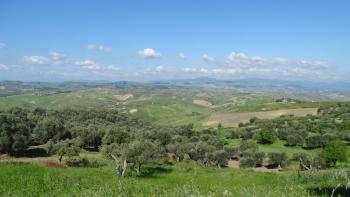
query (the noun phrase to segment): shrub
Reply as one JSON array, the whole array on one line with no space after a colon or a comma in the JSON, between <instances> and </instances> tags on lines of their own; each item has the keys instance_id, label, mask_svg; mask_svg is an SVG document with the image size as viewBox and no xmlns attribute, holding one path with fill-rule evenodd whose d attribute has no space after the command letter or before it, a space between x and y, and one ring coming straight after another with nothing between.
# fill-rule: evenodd
<instances>
[{"instance_id":1,"label":"shrub","mask_svg":"<svg viewBox=\"0 0 350 197\"><path fill-rule=\"evenodd\" d=\"M269 158L268 162L269 166L273 167L277 167L279 166L283 168L287 166L288 164L288 159L287 154L283 152L284 153L280 153L272 152L270 153L268 153L268 160Z\"/></svg>"},{"instance_id":2,"label":"shrub","mask_svg":"<svg viewBox=\"0 0 350 197\"><path fill-rule=\"evenodd\" d=\"M323 137L319 135L313 135L315 136L310 136L305 139L304 147L306 148L310 148L310 149L314 148L318 148L323 146L324 144Z\"/></svg>"},{"instance_id":3,"label":"shrub","mask_svg":"<svg viewBox=\"0 0 350 197\"><path fill-rule=\"evenodd\" d=\"M286 139L286 140L288 146L293 146L302 145L304 143L304 139L299 134L296 134L292 135L288 135Z\"/></svg>"},{"instance_id":4,"label":"shrub","mask_svg":"<svg viewBox=\"0 0 350 197\"><path fill-rule=\"evenodd\" d=\"M257 150L258 148L258 143L257 145L254 141L250 140L242 140L239 149L241 153L249 149L252 149Z\"/></svg>"},{"instance_id":5,"label":"shrub","mask_svg":"<svg viewBox=\"0 0 350 197\"><path fill-rule=\"evenodd\" d=\"M268 130L263 130L259 132L258 132L255 137L258 142L258 143L265 144L271 144L275 142L277 137L276 138L276 133L274 131Z\"/></svg>"},{"instance_id":6,"label":"shrub","mask_svg":"<svg viewBox=\"0 0 350 197\"><path fill-rule=\"evenodd\" d=\"M65 162L66 165L72 167L90 167L97 168L102 166L106 164L100 162L96 160L90 160L84 157L70 157L66 159Z\"/></svg>"},{"instance_id":7,"label":"shrub","mask_svg":"<svg viewBox=\"0 0 350 197\"><path fill-rule=\"evenodd\" d=\"M263 162L263 160L265 157L265 153L263 152L258 152L258 151L254 149L251 149L246 151L242 154L243 156L244 157L240 159L240 167L242 168L255 167L262 166Z\"/></svg>"},{"instance_id":8,"label":"shrub","mask_svg":"<svg viewBox=\"0 0 350 197\"><path fill-rule=\"evenodd\" d=\"M343 143L339 141L330 141L332 142L328 142L323 149L321 154L322 156L325 160L328 166L336 166L336 163L339 161L346 161L347 159L347 146Z\"/></svg>"}]
</instances>

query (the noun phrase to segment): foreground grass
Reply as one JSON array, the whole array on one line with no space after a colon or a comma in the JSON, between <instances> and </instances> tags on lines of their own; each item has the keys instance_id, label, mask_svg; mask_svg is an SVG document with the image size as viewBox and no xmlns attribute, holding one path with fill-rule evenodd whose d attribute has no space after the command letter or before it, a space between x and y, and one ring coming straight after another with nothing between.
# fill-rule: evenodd
<instances>
[{"instance_id":1,"label":"foreground grass","mask_svg":"<svg viewBox=\"0 0 350 197\"><path fill-rule=\"evenodd\" d=\"M305 196L316 196L321 195L328 196L330 183L329 178L319 175L315 176L303 175L298 178L296 174L288 172L279 174L263 173L257 173L249 170L233 169L203 168L194 163L182 163L174 165L149 165L144 167L143 177L136 177L130 170L127 178L119 178L115 176L113 169L113 163L108 161L106 166L98 168L67 168L59 169L46 167L45 165L38 163L31 164L27 163L0 163L0 196L192 196Z\"/></svg>"}]
</instances>

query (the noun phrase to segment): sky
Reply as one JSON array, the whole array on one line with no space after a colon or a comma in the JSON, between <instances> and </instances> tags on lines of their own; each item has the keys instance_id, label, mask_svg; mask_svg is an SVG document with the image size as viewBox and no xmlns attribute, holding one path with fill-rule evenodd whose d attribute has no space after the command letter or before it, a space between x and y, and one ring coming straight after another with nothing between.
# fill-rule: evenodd
<instances>
[{"instance_id":1,"label":"sky","mask_svg":"<svg viewBox=\"0 0 350 197\"><path fill-rule=\"evenodd\" d=\"M47 81L98 80L118 81L122 80L141 81L169 79L183 79L201 77L214 77L218 79L262 78L273 79L320 81L345 81L350 79L350 1L332 0L292 0L240 0L178 0L174 1L162 0L95 1L73 0L34 0L30 1L16 0L0 0L0 80Z\"/></svg>"}]
</instances>

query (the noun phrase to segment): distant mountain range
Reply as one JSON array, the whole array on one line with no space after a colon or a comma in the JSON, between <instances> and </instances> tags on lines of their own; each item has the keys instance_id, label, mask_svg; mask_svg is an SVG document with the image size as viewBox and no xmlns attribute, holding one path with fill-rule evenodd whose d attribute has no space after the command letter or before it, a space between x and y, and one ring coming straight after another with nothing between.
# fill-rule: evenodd
<instances>
[{"instance_id":1,"label":"distant mountain range","mask_svg":"<svg viewBox=\"0 0 350 197\"><path fill-rule=\"evenodd\" d=\"M0 96L6 96L26 93L49 94L81 89L102 87L117 88L130 88L143 86L146 87L177 87L196 88L221 91L231 91L257 93L268 93L282 95L288 95L292 94L297 95L313 95L317 97L322 97L330 99L345 99L350 98L350 82L322 82L300 81L275 80L267 79L259 79L253 78L249 79L229 80L223 80L205 77L200 78L179 80L163 80L144 82L120 81L115 82L105 81L70 81L58 83L38 82L6 81L0 81Z\"/></svg>"}]
</instances>

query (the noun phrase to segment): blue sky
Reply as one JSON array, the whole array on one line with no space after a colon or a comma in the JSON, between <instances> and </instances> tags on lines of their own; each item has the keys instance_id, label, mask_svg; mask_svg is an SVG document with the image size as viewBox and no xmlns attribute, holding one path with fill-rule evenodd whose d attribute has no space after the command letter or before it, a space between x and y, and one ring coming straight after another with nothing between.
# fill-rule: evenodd
<instances>
[{"instance_id":1,"label":"blue sky","mask_svg":"<svg viewBox=\"0 0 350 197\"><path fill-rule=\"evenodd\" d=\"M239 1L230 0L210 1L191 1L187 0L167 1L135 1L70 1L66 0L54 1L35 0L31 1L0 0L0 80L53 81L76 80L143 80L189 78L205 76L228 79L248 78L246 77L300 80L348 80L350 75L349 61L350 41L350 1L285 0L277 1L273 0Z\"/></svg>"}]
</instances>

